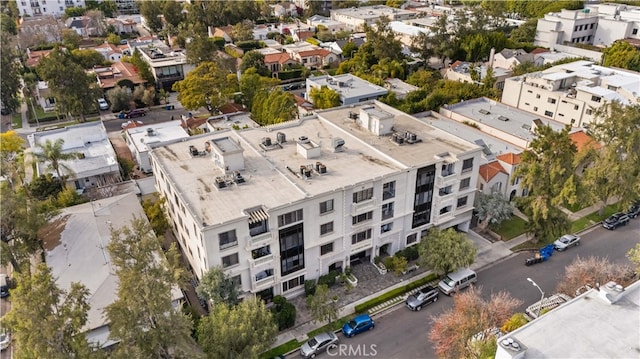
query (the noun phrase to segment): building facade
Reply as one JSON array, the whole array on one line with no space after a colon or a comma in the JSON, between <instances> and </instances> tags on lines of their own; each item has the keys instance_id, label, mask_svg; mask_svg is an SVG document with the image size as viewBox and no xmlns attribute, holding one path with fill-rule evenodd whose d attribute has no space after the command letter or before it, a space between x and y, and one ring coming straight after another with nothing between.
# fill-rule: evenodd
<instances>
[{"instance_id":1,"label":"building facade","mask_svg":"<svg viewBox=\"0 0 640 359\"><path fill-rule=\"evenodd\" d=\"M376 255L389 254L418 243L428 229L435 226L468 231L475 197L481 148L435 128L418 119L378 102L368 102L318 112L317 116L264 128L253 128L240 131L223 130L151 149L151 158L158 192L167 199L168 215L179 242L196 277L200 278L212 267L221 266L240 284L243 292L255 294L266 300L278 294L290 297L303 293L304 281L363 262L371 262Z\"/></svg>"},{"instance_id":2,"label":"building facade","mask_svg":"<svg viewBox=\"0 0 640 359\"><path fill-rule=\"evenodd\" d=\"M67 8L74 7L85 7L85 0L17 0L16 2L20 16L37 17L37 16L50 15L57 17L64 15Z\"/></svg>"},{"instance_id":3,"label":"building facade","mask_svg":"<svg viewBox=\"0 0 640 359\"><path fill-rule=\"evenodd\" d=\"M194 69L194 65L188 62L186 54L180 50L174 50L161 43L154 41L152 45L136 47L136 51L140 51L145 62L149 64L152 73L156 81L156 88L160 89L171 90L172 86L175 82L183 80L190 71Z\"/></svg>"},{"instance_id":4,"label":"building facade","mask_svg":"<svg viewBox=\"0 0 640 359\"><path fill-rule=\"evenodd\" d=\"M356 104L367 101L376 99L387 94L388 90L383 87L376 85L351 74L342 74L333 76L327 75L309 77L306 81L306 93L308 97L312 88L318 88L327 87L339 93L341 105L347 105ZM308 101L314 102L309 96Z\"/></svg>"}]
</instances>

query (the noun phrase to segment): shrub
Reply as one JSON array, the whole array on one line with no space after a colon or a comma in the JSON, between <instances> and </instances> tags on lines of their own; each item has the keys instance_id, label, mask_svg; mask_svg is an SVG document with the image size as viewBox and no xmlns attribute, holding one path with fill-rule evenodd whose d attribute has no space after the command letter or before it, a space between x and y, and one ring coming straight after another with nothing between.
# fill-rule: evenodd
<instances>
[{"instance_id":1,"label":"shrub","mask_svg":"<svg viewBox=\"0 0 640 359\"><path fill-rule=\"evenodd\" d=\"M305 296L307 296L314 295L316 290L316 281L314 280L305 280L304 284Z\"/></svg>"},{"instance_id":2,"label":"shrub","mask_svg":"<svg viewBox=\"0 0 640 359\"><path fill-rule=\"evenodd\" d=\"M402 287L397 288L385 293L380 296L358 305L354 307L356 313L364 313L371 308L376 306L398 296L402 295L407 292L426 284L436 279L437 275L432 273L421 279L411 282L406 285Z\"/></svg>"},{"instance_id":3,"label":"shrub","mask_svg":"<svg viewBox=\"0 0 640 359\"><path fill-rule=\"evenodd\" d=\"M333 286L336 282L336 278L340 273L336 271L330 271L327 275L323 275L318 278L317 285L326 285L329 287Z\"/></svg>"},{"instance_id":4,"label":"shrub","mask_svg":"<svg viewBox=\"0 0 640 359\"><path fill-rule=\"evenodd\" d=\"M392 259L391 261L393 270L396 275L400 275L406 270L407 266L407 259L403 256L399 256L398 255L391 257Z\"/></svg>"},{"instance_id":5,"label":"shrub","mask_svg":"<svg viewBox=\"0 0 640 359\"><path fill-rule=\"evenodd\" d=\"M291 303L289 303L285 297L278 295L273 298L274 307L272 309L273 314L277 324L280 331L293 327L295 324L296 314L296 310L295 306Z\"/></svg>"},{"instance_id":6,"label":"shrub","mask_svg":"<svg viewBox=\"0 0 640 359\"><path fill-rule=\"evenodd\" d=\"M417 246L413 245L415 246L408 247L401 251L400 250L401 254L399 253L395 254L403 257L408 261L410 261L415 260L419 258L419 254Z\"/></svg>"},{"instance_id":7,"label":"shrub","mask_svg":"<svg viewBox=\"0 0 640 359\"><path fill-rule=\"evenodd\" d=\"M261 42L256 40L251 40L247 41L242 41L235 43L236 46L244 51L245 53L252 50L259 49L264 47L264 43Z\"/></svg>"},{"instance_id":8,"label":"shrub","mask_svg":"<svg viewBox=\"0 0 640 359\"><path fill-rule=\"evenodd\" d=\"M507 333L517 329L528 323L528 322L526 318L523 313L514 313L516 314L512 315L510 319L505 322L501 328L501 331Z\"/></svg>"}]
</instances>

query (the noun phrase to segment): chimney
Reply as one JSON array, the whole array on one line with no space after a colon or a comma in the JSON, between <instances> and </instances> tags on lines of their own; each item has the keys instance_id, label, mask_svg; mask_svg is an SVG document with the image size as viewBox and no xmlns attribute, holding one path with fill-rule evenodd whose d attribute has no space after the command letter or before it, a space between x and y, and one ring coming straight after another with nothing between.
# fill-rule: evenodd
<instances>
[{"instance_id":1,"label":"chimney","mask_svg":"<svg viewBox=\"0 0 640 359\"><path fill-rule=\"evenodd\" d=\"M489 61L489 68L493 68L494 59L495 55L495 48L491 48L490 52Z\"/></svg>"},{"instance_id":2,"label":"chimney","mask_svg":"<svg viewBox=\"0 0 640 359\"><path fill-rule=\"evenodd\" d=\"M622 293L624 293L624 288L620 285L612 281L611 281L602 286L598 287L598 296L602 299L608 304L613 304L619 300L623 296Z\"/></svg>"}]
</instances>

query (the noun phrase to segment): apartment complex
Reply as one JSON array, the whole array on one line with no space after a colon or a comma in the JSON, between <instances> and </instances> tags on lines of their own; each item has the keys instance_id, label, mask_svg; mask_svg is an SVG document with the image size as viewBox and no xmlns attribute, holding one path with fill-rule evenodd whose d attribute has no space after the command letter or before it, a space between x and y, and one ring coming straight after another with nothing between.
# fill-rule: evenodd
<instances>
[{"instance_id":1,"label":"apartment complex","mask_svg":"<svg viewBox=\"0 0 640 359\"><path fill-rule=\"evenodd\" d=\"M598 108L611 101L618 101L623 104L636 104L640 95L640 73L626 70L615 69L599 66L590 61L578 61L555 66L543 71L531 73L506 79L502 99L502 103L533 113L539 116L576 127L586 127L595 120L594 113Z\"/></svg>"},{"instance_id":2,"label":"apartment complex","mask_svg":"<svg viewBox=\"0 0 640 359\"><path fill-rule=\"evenodd\" d=\"M35 17L45 15L51 15L58 17L65 14L65 9L72 7L85 7L85 0L17 0L16 2L20 16Z\"/></svg>"},{"instance_id":3,"label":"apartment complex","mask_svg":"<svg viewBox=\"0 0 640 359\"><path fill-rule=\"evenodd\" d=\"M158 192L167 199L168 214L179 242L197 278L214 266L222 266L238 282L245 293L254 293L266 300L278 294L290 297L302 293L304 281L356 263L370 261L382 253L392 254L408 246L415 245L430 227L454 227L463 231L468 230L472 214L481 148L384 104L374 101L320 111L317 116L263 128L252 128L239 131L222 130L154 148L150 152Z\"/></svg>"},{"instance_id":4,"label":"apartment complex","mask_svg":"<svg viewBox=\"0 0 640 359\"><path fill-rule=\"evenodd\" d=\"M605 3L588 5L583 9L577 10L568 10L564 9L557 13L546 14L543 19L538 20L534 44L541 47L552 48L557 44L574 43L588 44L605 47L620 39L633 39L640 40L640 7L621 4Z\"/></svg>"},{"instance_id":5,"label":"apartment complex","mask_svg":"<svg viewBox=\"0 0 640 359\"><path fill-rule=\"evenodd\" d=\"M312 88L320 89L325 86L338 93L340 97L340 101L341 105L347 105L356 104L371 100L374 100L389 93L387 89L369 82L351 74L349 73L333 76L328 75L314 76L310 76L306 81L306 93L308 97ZM309 101L313 102L312 98L308 98Z\"/></svg>"},{"instance_id":6,"label":"apartment complex","mask_svg":"<svg viewBox=\"0 0 640 359\"><path fill-rule=\"evenodd\" d=\"M390 7L383 5L377 5L375 6L367 6L355 8L335 9L331 10L330 17L333 20L341 22L345 24L348 30L353 31L362 31L365 25L370 26L375 25L377 21L383 17L387 17L392 21L400 21L412 19L418 17L418 12Z\"/></svg>"},{"instance_id":7,"label":"apartment complex","mask_svg":"<svg viewBox=\"0 0 640 359\"><path fill-rule=\"evenodd\" d=\"M172 85L176 82L183 80L190 71L194 69L194 65L188 62L186 54L181 50L176 50L172 49L158 41L154 41L146 46L139 46L135 47L136 51L140 51L143 58L149 65L156 82L156 88L160 89L171 90Z\"/></svg>"}]
</instances>

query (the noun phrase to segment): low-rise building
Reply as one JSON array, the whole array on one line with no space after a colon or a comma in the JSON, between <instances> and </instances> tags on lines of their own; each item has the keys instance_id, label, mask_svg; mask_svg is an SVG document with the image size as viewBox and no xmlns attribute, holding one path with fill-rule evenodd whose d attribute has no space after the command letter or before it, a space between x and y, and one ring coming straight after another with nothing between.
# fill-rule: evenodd
<instances>
[{"instance_id":1,"label":"low-rise building","mask_svg":"<svg viewBox=\"0 0 640 359\"><path fill-rule=\"evenodd\" d=\"M78 157L74 159L60 161L60 171L63 176L68 176L67 184L78 190L118 183L122 180L115 152L108 137L107 132L102 122L88 122L53 130L38 132L29 135L28 140L32 151L37 154L43 150L37 145L43 145L48 141L54 143L59 139L64 140L63 153L75 153ZM36 171L38 176L49 173L56 177L57 173L49 167L49 163L41 162L36 162Z\"/></svg>"},{"instance_id":2,"label":"low-rise building","mask_svg":"<svg viewBox=\"0 0 640 359\"><path fill-rule=\"evenodd\" d=\"M85 7L85 0L78 0L74 1L70 0L60 1L55 2L51 1L38 1L32 0L28 1L16 1L20 17L28 17L51 16L60 17L65 14L65 9L73 7Z\"/></svg>"},{"instance_id":3,"label":"low-rise building","mask_svg":"<svg viewBox=\"0 0 640 359\"><path fill-rule=\"evenodd\" d=\"M337 65L340 62L339 55L332 52L332 51L325 49L316 49L314 50L302 51L296 52L292 54L292 58L307 68L312 70L322 68L325 66Z\"/></svg>"},{"instance_id":4,"label":"low-rise building","mask_svg":"<svg viewBox=\"0 0 640 359\"><path fill-rule=\"evenodd\" d=\"M534 55L528 53L522 49L503 49L503 50L495 54L492 62L490 58L490 65L495 68L500 68L504 69L511 70L518 65L528 62L537 65L541 65L543 61L536 59Z\"/></svg>"},{"instance_id":5,"label":"low-rise building","mask_svg":"<svg viewBox=\"0 0 640 359\"><path fill-rule=\"evenodd\" d=\"M476 64L468 62L456 61L447 69L444 75L444 79L455 81L471 83L482 84L487 76L489 66L482 64ZM500 68L493 68L493 75L495 82L493 87L500 90L504 89L505 80L511 76L511 70ZM477 80L473 79L472 71L475 71L477 75Z\"/></svg>"},{"instance_id":6,"label":"low-rise building","mask_svg":"<svg viewBox=\"0 0 640 359\"><path fill-rule=\"evenodd\" d=\"M331 10L330 15L331 19L337 21L344 23L349 31L362 31L365 25L373 27L380 18L385 17L392 21L401 21L416 18L419 13L415 11L399 9L383 5L372 6L354 7L342 9L335 9Z\"/></svg>"},{"instance_id":7,"label":"low-rise building","mask_svg":"<svg viewBox=\"0 0 640 359\"><path fill-rule=\"evenodd\" d=\"M129 147L141 171L145 173L152 173L152 168L149 156L149 150L153 147L177 140L189 138L189 134L182 126L182 121L170 121L161 123L130 128L125 131L125 141Z\"/></svg>"},{"instance_id":8,"label":"low-rise building","mask_svg":"<svg viewBox=\"0 0 640 359\"><path fill-rule=\"evenodd\" d=\"M259 127L236 131L222 130L153 148L151 155L158 192L167 199L167 211L172 227L196 277L200 278L212 267L221 265L240 285L243 292L256 294L267 301L279 294L289 297L303 294L305 280L363 262L369 262L382 253L392 253L418 243L427 230L434 226L468 231L472 213L481 148L384 104L374 101L320 111L315 116L263 128Z\"/></svg>"},{"instance_id":9,"label":"low-rise building","mask_svg":"<svg viewBox=\"0 0 640 359\"><path fill-rule=\"evenodd\" d=\"M181 49L172 49L166 46L163 43L155 41L151 45L136 47L136 51L141 51L142 57L149 65L152 73L156 81L156 88L160 89L171 90L172 85L176 82L183 80L190 71L194 69L194 65L188 62L186 54Z\"/></svg>"},{"instance_id":10,"label":"low-rise building","mask_svg":"<svg viewBox=\"0 0 640 359\"><path fill-rule=\"evenodd\" d=\"M281 72L286 65L291 65L299 63L294 59L293 59L289 53L285 52L278 52L270 54L265 54L264 59L265 66L273 73Z\"/></svg>"},{"instance_id":11,"label":"low-rise building","mask_svg":"<svg viewBox=\"0 0 640 359\"><path fill-rule=\"evenodd\" d=\"M90 72L94 73L97 78L97 81L100 87L105 91L107 91L116 87L120 81L125 80L131 81L134 86L141 85L147 83L140 76L134 65L124 62L116 62L111 65L103 67L94 67Z\"/></svg>"},{"instance_id":12,"label":"low-rise building","mask_svg":"<svg viewBox=\"0 0 640 359\"><path fill-rule=\"evenodd\" d=\"M320 26L325 28L331 32L334 33L347 30L346 24L342 22L326 17L319 15L314 15L309 17L306 22L309 26L316 27Z\"/></svg>"},{"instance_id":13,"label":"low-rise building","mask_svg":"<svg viewBox=\"0 0 640 359\"><path fill-rule=\"evenodd\" d=\"M384 80L387 88L392 92L396 94L396 98L401 99L405 99L408 94L419 89L417 86L412 85L397 78L388 78Z\"/></svg>"},{"instance_id":14,"label":"low-rise building","mask_svg":"<svg viewBox=\"0 0 640 359\"><path fill-rule=\"evenodd\" d=\"M609 102L617 101L623 104L636 104L640 95L640 73L626 70L609 68L597 65L591 61L582 60L555 66L546 70L512 77L505 80L505 86L502 96L503 103L535 114L540 117L550 119L577 127L586 127L595 121L594 113L599 108Z\"/></svg>"},{"instance_id":15,"label":"low-rise building","mask_svg":"<svg viewBox=\"0 0 640 359\"><path fill-rule=\"evenodd\" d=\"M137 23L133 19L129 18L123 18L119 17L117 18L111 18L107 19L107 25L112 26L117 34L130 34L138 31L137 28Z\"/></svg>"},{"instance_id":16,"label":"low-rise building","mask_svg":"<svg viewBox=\"0 0 640 359\"><path fill-rule=\"evenodd\" d=\"M337 92L340 97L341 105L349 105L376 99L387 94L388 90L382 87L369 82L351 74L342 74L333 76L327 75L309 77L306 81L306 92L308 97L312 88L318 88L327 87ZM307 99L312 102L310 98Z\"/></svg>"}]
</instances>

